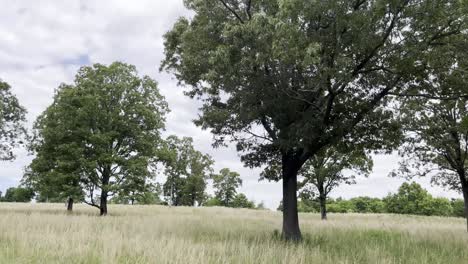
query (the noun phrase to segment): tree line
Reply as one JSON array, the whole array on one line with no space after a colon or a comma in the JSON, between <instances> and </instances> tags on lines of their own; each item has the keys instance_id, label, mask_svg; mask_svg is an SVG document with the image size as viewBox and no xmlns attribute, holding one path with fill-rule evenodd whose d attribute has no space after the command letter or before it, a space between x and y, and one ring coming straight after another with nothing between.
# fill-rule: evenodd
<instances>
[{"instance_id":1,"label":"tree line","mask_svg":"<svg viewBox=\"0 0 468 264\"><path fill-rule=\"evenodd\" d=\"M350 199L336 198L328 198L324 207L320 202L320 198L315 195L307 192L300 192L298 195L298 211L306 213L320 213L326 217L327 213L381 213L404 214L432 216L442 216L465 217L464 210L464 203L463 199L450 199L438 197L434 197L418 184L414 182L410 183L403 183L396 193L389 193L385 198L373 198L365 196L355 197ZM282 201L277 209L282 212Z\"/></svg>"},{"instance_id":2,"label":"tree line","mask_svg":"<svg viewBox=\"0 0 468 264\"><path fill-rule=\"evenodd\" d=\"M218 0L214 1L186 0L185 5L194 16L180 18L164 36L165 56L159 69L173 74L188 96L203 103L194 124L213 133L213 147L220 147L234 143L246 167L263 167L260 179L282 181L283 209L283 237L288 240L300 240L297 192L303 188L317 188L323 206L330 190L338 184L355 182L342 171L351 169L355 174L368 175L372 167L370 154L397 151L406 158L394 175L406 177L429 176L434 183L462 192L465 202L465 211L468 215L468 150L467 85L468 51L467 2L458 0L430 1L405 0L401 1L322 1L311 4L307 1ZM174 153L168 145L185 143L177 140L166 142L161 135L169 108L158 90L156 81L146 76L138 77L135 67L122 63L114 63L108 66L98 64L82 67L78 72L73 84L63 84L57 90L53 102L35 123L28 149L36 155L23 180L43 193L60 193L72 197L86 197L82 201L99 209L102 215L106 215L108 198L118 194L136 195L151 187L153 179L162 167L171 180L163 189L173 203L198 203L202 196L198 183L209 167L210 159L200 154L187 159L183 151ZM4 120L11 125L24 120L24 111L8 93L8 85L1 84L6 107L1 109ZM3 159L12 159L11 147L21 143L15 136L21 132L21 128L1 124ZM182 184L174 173L197 175ZM175 191L178 186L190 191L188 196ZM173 159L184 161L182 167L173 163Z\"/></svg>"}]
</instances>

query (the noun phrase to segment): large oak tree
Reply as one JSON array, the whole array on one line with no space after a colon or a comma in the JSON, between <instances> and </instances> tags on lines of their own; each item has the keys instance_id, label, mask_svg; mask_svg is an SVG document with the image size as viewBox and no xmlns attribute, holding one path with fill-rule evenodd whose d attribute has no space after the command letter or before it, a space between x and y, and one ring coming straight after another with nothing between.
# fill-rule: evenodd
<instances>
[{"instance_id":1,"label":"large oak tree","mask_svg":"<svg viewBox=\"0 0 468 264\"><path fill-rule=\"evenodd\" d=\"M292 240L301 240L297 210L297 174L306 161L323 148L344 140L357 144L381 139L395 113L385 108L391 101L390 94L407 93L408 83L417 81L417 76L426 74L425 54L445 45L447 37L459 33L465 18L460 6L463 2L457 0L429 1L410 0L388 1L379 0L329 1L277 0L186 0L185 5L194 13L192 18L180 18L165 36L165 57L161 68L173 72L181 84L189 88L187 94L202 101L201 113L196 124L213 132L215 146L220 146L230 141L235 142L245 164L253 167L274 164L282 169L283 195L283 237Z\"/></svg>"},{"instance_id":2,"label":"large oak tree","mask_svg":"<svg viewBox=\"0 0 468 264\"><path fill-rule=\"evenodd\" d=\"M83 202L100 209L101 216L107 214L107 199L124 187L137 191L144 191L146 180L155 177L154 165L158 160L158 154L162 147L161 131L164 127L165 115L168 110L167 104L159 92L156 82L147 76L139 77L134 66L116 62L107 66L99 64L80 68L73 84L62 84L57 90L52 104L40 115L35 124L35 138L31 147L36 156L30 166L30 173L26 173L24 181L29 183L35 190L46 195L48 193L64 197L70 196L79 198Z\"/></svg>"}]
</instances>

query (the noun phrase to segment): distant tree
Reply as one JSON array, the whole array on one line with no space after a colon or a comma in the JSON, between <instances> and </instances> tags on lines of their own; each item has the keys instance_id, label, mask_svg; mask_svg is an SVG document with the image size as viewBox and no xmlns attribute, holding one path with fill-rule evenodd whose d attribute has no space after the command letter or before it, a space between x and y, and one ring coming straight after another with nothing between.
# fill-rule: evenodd
<instances>
[{"instance_id":1,"label":"distant tree","mask_svg":"<svg viewBox=\"0 0 468 264\"><path fill-rule=\"evenodd\" d=\"M229 207L238 208L247 208L251 209L255 208L255 203L249 200L243 193L240 193L236 195L235 196L229 204Z\"/></svg>"},{"instance_id":2,"label":"distant tree","mask_svg":"<svg viewBox=\"0 0 468 264\"><path fill-rule=\"evenodd\" d=\"M372 158L363 150L356 146L348 147L342 146L338 148L334 148L324 149L313 156L310 160L306 162L299 174L305 178L299 182L300 189L311 185L318 193L318 198L320 205L321 219L327 220L326 202L328 194L342 183L347 184L355 184L355 175L353 174L368 176L372 169L373 163ZM343 172L348 169L348 173Z\"/></svg>"},{"instance_id":3,"label":"distant tree","mask_svg":"<svg viewBox=\"0 0 468 264\"><path fill-rule=\"evenodd\" d=\"M43 196L48 193L52 193L56 196L67 197L71 196L99 209L101 215L107 215L107 199L115 194L123 187L132 187L133 191L144 191L146 179L155 178L155 165L159 160L159 154L162 144L161 131L164 127L165 115L168 111L167 104L159 92L156 82L147 76L139 77L134 66L118 62L114 62L108 66L97 64L80 68L73 85L62 84L57 90L53 102L38 118L34 125L35 138L31 144L31 150L36 156L30 165L30 173L26 174L24 180Z\"/></svg>"},{"instance_id":4,"label":"distant tree","mask_svg":"<svg viewBox=\"0 0 468 264\"><path fill-rule=\"evenodd\" d=\"M350 201L353 205L354 209L354 212L359 213L385 213L385 205L383 201L381 199L377 198L373 198L364 196L365 197L357 197L350 199Z\"/></svg>"},{"instance_id":5,"label":"distant tree","mask_svg":"<svg viewBox=\"0 0 468 264\"><path fill-rule=\"evenodd\" d=\"M222 206L222 202L218 199L215 197L208 197L204 204L202 205L207 207L218 206Z\"/></svg>"},{"instance_id":6,"label":"distant tree","mask_svg":"<svg viewBox=\"0 0 468 264\"><path fill-rule=\"evenodd\" d=\"M328 207L328 211L332 213L350 213L355 212L355 208L353 203L349 200L344 199L340 198L336 198L338 199L329 199Z\"/></svg>"},{"instance_id":7,"label":"distant tree","mask_svg":"<svg viewBox=\"0 0 468 264\"><path fill-rule=\"evenodd\" d=\"M23 143L24 138L26 135L26 130L24 125L26 120L25 116L26 110L19 104L18 100L11 91L11 88L8 83L4 82L0 78L0 161L5 160L11 160L15 158L13 151L13 149Z\"/></svg>"},{"instance_id":8,"label":"distant tree","mask_svg":"<svg viewBox=\"0 0 468 264\"><path fill-rule=\"evenodd\" d=\"M259 203L255 206L255 209L262 210L267 210L267 209L263 201Z\"/></svg>"},{"instance_id":9,"label":"distant tree","mask_svg":"<svg viewBox=\"0 0 468 264\"><path fill-rule=\"evenodd\" d=\"M25 203L29 202L33 199L34 195L34 193L31 189L22 187L11 187L6 190L5 196L3 199L4 202L21 202Z\"/></svg>"},{"instance_id":10,"label":"distant tree","mask_svg":"<svg viewBox=\"0 0 468 264\"><path fill-rule=\"evenodd\" d=\"M213 186L215 190L215 197L220 201L222 205L228 207L232 203L236 196L237 192L237 188L242 185L242 180L237 172L231 171L227 168L223 168L225 169L220 170L219 174L213 175Z\"/></svg>"},{"instance_id":11,"label":"distant tree","mask_svg":"<svg viewBox=\"0 0 468 264\"><path fill-rule=\"evenodd\" d=\"M165 56L161 69L172 71L181 84L192 88L187 94L202 100L201 114L196 124L214 133L214 146L223 146L228 141L236 142L243 162L248 166L280 169L283 173L271 175L266 170L263 176L275 180L283 179L283 238L290 240L301 240L297 210L297 175L304 163L317 153L341 140L345 140L354 144L365 144L382 147L394 131L393 112L387 106L391 105L391 95L406 93L410 83L416 82L419 77L429 75L425 58L429 53L433 56L445 56L439 50L451 36L459 34L463 30L465 13L464 2L459 0L427 1L410 0L406 1L316 1L312 4L308 1L259 1L223 0L211 1L185 0L185 4L193 13L190 19L180 18L165 36ZM417 94L430 94L431 90L419 89Z\"/></svg>"},{"instance_id":12,"label":"distant tree","mask_svg":"<svg viewBox=\"0 0 468 264\"><path fill-rule=\"evenodd\" d=\"M453 209L449 199L441 197L433 197L430 201L429 206L426 212L425 213L426 215L437 216L452 216L453 214Z\"/></svg>"},{"instance_id":13,"label":"distant tree","mask_svg":"<svg viewBox=\"0 0 468 264\"><path fill-rule=\"evenodd\" d=\"M161 202L160 196L161 192L161 186L156 183L142 183L144 186L144 188L124 188L120 189L116 195L110 200L111 203L122 204L132 204L130 205L138 204L142 205L155 204L160 204Z\"/></svg>"},{"instance_id":14,"label":"distant tree","mask_svg":"<svg viewBox=\"0 0 468 264\"><path fill-rule=\"evenodd\" d=\"M433 89L434 93L428 97L409 96L400 102L401 122L406 131L407 139L400 152L404 159L400 170L397 174L411 178L415 176L430 176L432 183L460 192L463 196L465 201L465 213L468 217L468 103L468 52L466 48L468 44L468 25L465 21L461 28L462 34L455 37L451 40L451 44L440 48L445 49L445 56L436 55L431 53L428 56L428 63L435 69L431 71L428 77L412 85L412 90ZM467 231L468 229L468 218L467 216Z\"/></svg>"},{"instance_id":15,"label":"distant tree","mask_svg":"<svg viewBox=\"0 0 468 264\"><path fill-rule=\"evenodd\" d=\"M167 177L166 181L163 186L163 191L167 201L172 205L177 206L181 205L190 206L201 205L206 198L206 181L210 176L212 172L212 166L214 162L210 156L202 153L194 148L193 143L193 139L189 137L185 137L180 139L175 136L169 136L166 141L166 147L169 153L169 160L165 170Z\"/></svg>"},{"instance_id":16,"label":"distant tree","mask_svg":"<svg viewBox=\"0 0 468 264\"><path fill-rule=\"evenodd\" d=\"M416 182L410 183L404 183L399 187L398 192L394 194L390 194L383 199L386 204L387 211L390 213L404 214L425 215L429 215L432 196Z\"/></svg>"}]
</instances>

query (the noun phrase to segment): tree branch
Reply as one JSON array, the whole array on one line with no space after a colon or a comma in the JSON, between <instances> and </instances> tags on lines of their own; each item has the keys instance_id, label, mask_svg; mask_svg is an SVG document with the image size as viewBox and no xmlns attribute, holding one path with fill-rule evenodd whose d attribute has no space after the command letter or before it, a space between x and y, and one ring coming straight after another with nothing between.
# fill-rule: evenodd
<instances>
[{"instance_id":1,"label":"tree branch","mask_svg":"<svg viewBox=\"0 0 468 264\"><path fill-rule=\"evenodd\" d=\"M242 18L230 7L229 6L224 0L219 0L229 11L230 12L243 24L244 24L244 22Z\"/></svg>"},{"instance_id":2,"label":"tree branch","mask_svg":"<svg viewBox=\"0 0 468 264\"><path fill-rule=\"evenodd\" d=\"M93 201L92 203L88 202L87 201L83 199L82 202L86 204L97 208L100 209L100 206L96 205Z\"/></svg>"},{"instance_id":3,"label":"tree branch","mask_svg":"<svg viewBox=\"0 0 468 264\"><path fill-rule=\"evenodd\" d=\"M251 10L251 4L252 0L247 0L246 12L249 19L250 20L252 19Z\"/></svg>"},{"instance_id":4,"label":"tree branch","mask_svg":"<svg viewBox=\"0 0 468 264\"><path fill-rule=\"evenodd\" d=\"M275 140L277 140L277 137L275 133L266 119L264 115L260 120L264 128L272 139Z\"/></svg>"},{"instance_id":5,"label":"tree branch","mask_svg":"<svg viewBox=\"0 0 468 264\"><path fill-rule=\"evenodd\" d=\"M360 70L364 68L367 63L374 57L377 52L386 42L387 41L396 25L396 23L400 13L404 7L408 4L408 0L406 1L405 1L402 7L398 9L398 10L394 15L390 23L390 24L386 30L380 43L375 46L371 51L355 68L352 73L352 76L355 76Z\"/></svg>"}]
</instances>

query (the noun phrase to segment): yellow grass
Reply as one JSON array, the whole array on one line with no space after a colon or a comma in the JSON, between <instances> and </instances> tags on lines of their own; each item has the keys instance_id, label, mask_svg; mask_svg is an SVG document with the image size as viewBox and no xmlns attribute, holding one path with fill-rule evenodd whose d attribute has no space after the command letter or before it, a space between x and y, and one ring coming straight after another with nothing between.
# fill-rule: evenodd
<instances>
[{"instance_id":1,"label":"yellow grass","mask_svg":"<svg viewBox=\"0 0 468 264\"><path fill-rule=\"evenodd\" d=\"M96 209L81 205L76 206L73 215L67 215L63 204L4 204L0 205L0 263L275 263L468 263L468 236L465 230L464 219L386 215L364 215L358 214L330 215L328 222L321 222L317 214L300 214L301 226L304 236L304 242L298 244L284 243L277 234L281 226L281 214L277 212L240 209L214 208L171 208L159 206L132 206L110 205L108 217L99 217Z\"/></svg>"}]
</instances>

